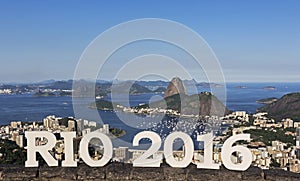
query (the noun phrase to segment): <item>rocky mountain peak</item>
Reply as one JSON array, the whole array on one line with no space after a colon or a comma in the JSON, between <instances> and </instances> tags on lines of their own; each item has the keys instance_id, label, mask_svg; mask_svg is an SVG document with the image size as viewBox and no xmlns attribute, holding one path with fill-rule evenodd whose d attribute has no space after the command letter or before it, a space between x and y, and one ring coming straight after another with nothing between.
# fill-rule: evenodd
<instances>
[{"instance_id":1,"label":"rocky mountain peak","mask_svg":"<svg viewBox=\"0 0 300 181\"><path fill-rule=\"evenodd\" d=\"M182 80L178 77L174 77L169 84L164 94L164 96L165 98L173 95L180 94L186 94L186 89Z\"/></svg>"}]
</instances>

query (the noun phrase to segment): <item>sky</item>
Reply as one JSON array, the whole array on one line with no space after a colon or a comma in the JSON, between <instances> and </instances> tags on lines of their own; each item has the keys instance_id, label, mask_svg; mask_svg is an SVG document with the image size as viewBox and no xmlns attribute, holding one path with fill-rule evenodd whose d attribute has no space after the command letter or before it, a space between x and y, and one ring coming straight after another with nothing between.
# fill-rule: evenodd
<instances>
[{"instance_id":1,"label":"sky","mask_svg":"<svg viewBox=\"0 0 300 181\"><path fill-rule=\"evenodd\" d=\"M300 82L300 1L295 0L277 1L260 0L244 1L232 0L224 1L218 0L208 1L158 1L154 0L132 1L118 1L114 0L104 1L73 1L69 0L61 1L56 0L34 1L0 0L0 82L4 83L11 82L36 82L49 79L63 80L72 79L79 60L86 47L101 33L114 26L127 21L143 18L159 18L166 19L181 23L197 32L210 46L220 62L226 82ZM166 68L166 72L172 72ZM110 68L115 67L111 64Z\"/></svg>"}]
</instances>

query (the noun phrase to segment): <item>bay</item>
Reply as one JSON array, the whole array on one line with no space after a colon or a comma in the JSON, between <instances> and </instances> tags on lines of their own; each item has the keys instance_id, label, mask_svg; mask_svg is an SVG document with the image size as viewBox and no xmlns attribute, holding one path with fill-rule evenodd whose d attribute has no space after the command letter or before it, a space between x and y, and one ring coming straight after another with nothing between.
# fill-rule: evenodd
<instances>
[{"instance_id":1,"label":"bay","mask_svg":"<svg viewBox=\"0 0 300 181\"><path fill-rule=\"evenodd\" d=\"M29 94L25 95L0 95L0 125L4 125L8 124L12 121L40 121L48 115L55 115L60 117L75 116L73 106L72 98L64 96L58 97L34 97ZM226 105L230 110L237 111L246 111L249 113L255 113L257 109L263 105L256 102L256 101L264 98L275 97L279 98L287 93L296 92L300 92L300 83L227 83L226 87L227 95ZM143 124L148 121L143 118L132 117L130 114L120 113L123 117L127 117L128 120L132 120L135 126L125 123L119 119L115 113L110 111L100 111L88 108L88 104L93 101L93 99L83 98L76 98L75 106L79 111L80 117L76 117L98 122L101 123L108 123L112 127L126 130L127 134L120 139L115 140L121 142L115 144L124 146L124 142L131 143L134 135L144 129ZM138 105L142 103L148 103L151 97L156 96L163 96L160 94L138 94L136 95L130 95L129 100L130 106ZM121 96L116 98L118 102L123 103L125 98ZM199 87L199 91L210 91L209 88L205 88ZM269 89L264 88L269 86ZM110 96L105 99L110 99ZM273 89L270 89L270 85Z\"/></svg>"}]
</instances>

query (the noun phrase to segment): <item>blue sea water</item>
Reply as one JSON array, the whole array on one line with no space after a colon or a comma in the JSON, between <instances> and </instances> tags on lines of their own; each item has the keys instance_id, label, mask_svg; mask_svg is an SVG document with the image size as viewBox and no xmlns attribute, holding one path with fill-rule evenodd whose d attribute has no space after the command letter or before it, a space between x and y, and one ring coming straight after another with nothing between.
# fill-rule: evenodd
<instances>
[{"instance_id":1,"label":"blue sea water","mask_svg":"<svg viewBox=\"0 0 300 181\"><path fill-rule=\"evenodd\" d=\"M300 92L300 83L228 83L227 86L227 107L232 110L244 110L250 113L255 113L257 109L258 108L264 105L258 104L256 101L261 99L273 97L279 98L286 94L294 92ZM275 88L275 90L273 90L263 89L268 86L276 87ZM244 88L236 88L239 86L244 86Z\"/></svg>"},{"instance_id":2,"label":"blue sea water","mask_svg":"<svg viewBox=\"0 0 300 181\"><path fill-rule=\"evenodd\" d=\"M45 117L49 115L56 115L61 117L70 116L74 116L73 106L71 97L34 97L31 95L0 95L0 125L8 124L12 121L16 120L27 121L40 121ZM300 83L229 83L226 85L227 97L226 104L229 109L234 111L239 110L244 110L250 113L255 113L257 109L263 105L256 102L256 101L264 98L275 97L279 98L287 93L296 92L300 92ZM88 103L93 101L92 99L78 98L76 103L80 110L81 114L81 118L99 122L101 123L107 123L114 127L126 130L127 134L123 137L123 141L130 142L135 134L141 131L141 129L131 127L120 120L116 115L116 114L110 111L98 111L103 122L99 118L98 116L94 116L95 110L88 108ZM130 105L136 105L150 101L148 100L155 95L153 94L139 94L130 96ZM267 86L272 86L276 88L273 90L263 89ZM119 101L122 102L122 97L118 97ZM202 91L207 91L204 87ZM132 120L134 121L139 122L139 120ZM129 115L123 115L128 117Z\"/></svg>"},{"instance_id":3,"label":"blue sea water","mask_svg":"<svg viewBox=\"0 0 300 181\"><path fill-rule=\"evenodd\" d=\"M45 116L53 114L60 116L74 116L74 113L72 105L72 97L34 97L28 94L26 95L0 95L0 124L6 124L13 120L30 121L42 120ZM280 98L282 96L288 93L295 92L300 92L300 83L228 83L226 87L227 93L227 99L226 104L229 109L234 110L244 110L250 113L255 113L257 108L261 107L263 105L256 102L257 100L265 98L274 97ZM133 105L139 105L137 104L148 102L149 100L154 94L140 94L136 95L130 95L130 104ZM267 86L273 86L277 89L273 90L262 89ZM81 106L84 108L89 109L86 104ZM237 86L245 86L242 88Z\"/></svg>"}]
</instances>

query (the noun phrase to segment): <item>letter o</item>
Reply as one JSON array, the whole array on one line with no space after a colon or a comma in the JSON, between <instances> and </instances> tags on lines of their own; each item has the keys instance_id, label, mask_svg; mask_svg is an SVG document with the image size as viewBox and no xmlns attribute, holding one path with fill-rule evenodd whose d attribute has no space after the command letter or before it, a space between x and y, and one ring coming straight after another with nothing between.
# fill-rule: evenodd
<instances>
[{"instance_id":1,"label":"letter o","mask_svg":"<svg viewBox=\"0 0 300 181\"><path fill-rule=\"evenodd\" d=\"M92 167L101 167L108 163L112 157L113 153L113 148L112 143L109 137L106 135L102 133L98 132L92 132L90 133L89 133L83 137L80 143L79 152L79 154L82 160L88 165ZM93 160L90 156L88 151L88 147L89 143L92 138L96 138L100 139L103 144L104 148L104 150L103 157L99 160Z\"/></svg>"}]
</instances>

